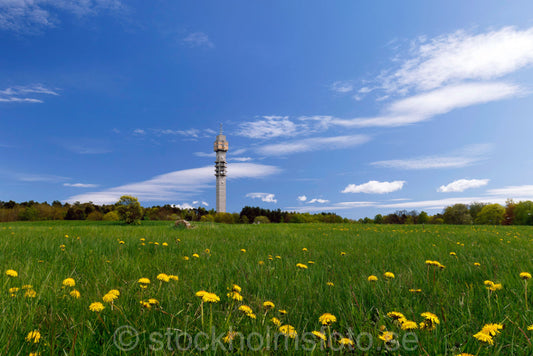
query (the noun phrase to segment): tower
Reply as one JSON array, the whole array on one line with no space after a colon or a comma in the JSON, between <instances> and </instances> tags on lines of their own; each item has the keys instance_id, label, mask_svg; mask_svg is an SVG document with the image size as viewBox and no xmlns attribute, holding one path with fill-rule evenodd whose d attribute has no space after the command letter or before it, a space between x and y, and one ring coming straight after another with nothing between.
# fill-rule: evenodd
<instances>
[{"instance_id":1,"label":"tower","mask_svg":"<svg viewBox=\"0 0 533 356\"><path fill-rule=\"evenodd\" d=\"M228 143L225 136L223 134L222 128L222 124L220 124L220 132L216 139L214 143L214 150L216 153L215 169L216 183L216 212L226 212L226 170L227 166L226 157L226 153L228 150Z\"/></svg>"}]
</instances>

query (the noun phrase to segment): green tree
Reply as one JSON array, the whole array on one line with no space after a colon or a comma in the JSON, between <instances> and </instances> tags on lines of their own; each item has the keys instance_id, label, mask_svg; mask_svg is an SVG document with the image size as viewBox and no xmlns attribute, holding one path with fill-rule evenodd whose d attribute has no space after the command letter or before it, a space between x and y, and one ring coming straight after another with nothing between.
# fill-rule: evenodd
<instances>
[{"instance_id":1,"label":"green tree","mask_svg":"<svg viewBox=\"0 0 533 356\"><path fill-rule=\"evenodd\" d=\"M136 197L124 195L119 200L116 204L116 210L119 215L121 220L128 224L139 225L141 219L143 215L143 210L141 206Z\"/></svg>"},{"instance_id":2,"label":"green tree","mask_svg":"<svg viewBox=\"0 0 533 356\"><path fill-rule=\"evenodd\" d=\"M514 221L514 225L533 225L533 201L522 201L517 203L514 210L515 217Z\"/></svg>"},{"instance_id":3,"label":"green tree","mask_svg":"<svg viewBox=\"0 0 533 356\"><path fill-rule=\"evenodd\" d=\"M417 222L419 224L427 224L429 222L429 218L428 214L424 211L421 211L418 217Z\"/></svg>"},{"instance_id":4,"label":"green tree","mask_svg":"<svg viewBox=\"0 0 533 356\"><path fill-rule=\"evenodd\" d=\"M472 218L470 214L468 206L464 204L454 204L456 205L446 207L443 214L444 223L449 224L463 225L466 224L472 224Z\"/></svg>"},{"instance_id":5,"label":"green tree","mask_svg":"<svg viewBox=\"0 0 533 356\"><path fill-rule=\"evenodd\" d=\"M106 221L118 221L121 219L116 211L110 211L103 216L103 220Z\"/></svg>"},{"instance_id":6,"label":"green tree","mask_svg":"<svg viewBox=\"0 0 533 356\"><path fill-rule=\"evenodd\" d=\"M475 222L476 224L491 225L499 225L503 222L505 213L505 208L498 204L488 204L490 205L485 205L477 215Z\"/></svg>"},{"instance_id":7,"label":"green tree","mask_svg":"<svg viewBox=\"0 0 533 356\"><path fill-rule=\"evenodd\" d=\"M376 214L378 215L375 215L374 219L374 223L377 224L382 224L383 222L383 216L380 214Z\"/></svg>"},{"instance_id":8,"label":"green tree","mask_svg":"<svg viewBox=\"0 0 533 356\"><path fill-rule=\"evenodd\" d=\"M265 216L256 216L254 219L254 224L265 224L270 223L270 220Z\"/></svg>"}]
</instances>

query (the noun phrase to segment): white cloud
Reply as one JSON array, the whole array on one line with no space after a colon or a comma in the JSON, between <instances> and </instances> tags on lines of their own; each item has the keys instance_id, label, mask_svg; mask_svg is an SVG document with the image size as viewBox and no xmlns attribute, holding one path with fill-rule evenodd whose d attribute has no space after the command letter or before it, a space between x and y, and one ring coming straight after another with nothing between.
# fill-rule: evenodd
<instances>
[{"instance_id":1,"label":"white cloud","mask_svg":"<svg viewBox=\"0 0 533 356\"><path fill-rule=\"evenodd\" d=\"M241 123L236 134L250 138L261 139L267 139L286 136L294 136L300 134L307 129L305 125L297 124L289 120L287 116L263 116L261 120L250 122Z\"/></svg>"},{"instance_id":2,"label":"white cloud","mask_svg":"<svg viewBox=\"0 0 533 356\"><path fill-rule=\"evenodd\" d=\"M514 198L518 199L521 198L524 200L533 199L533 185L523 185L519 186L508 186L503 188L493 189L488 189L487 194L494 196L499 196L507 198Z\"/></svg>"},{"instance_id":3,"label":"white cloud","mask_svg":"<svg viewBox=\"0 0 533 356\"><path fill-rule=\"evenodd\" d=\"M195 208L191 205L187 203L182 203L184 204L172 204L171 206L176 208L184 210L189 209L193 209Z\"/></svg>"},{"instance_id":4,"label":"white cloud","mask_svg":"<svg viewBox=\"0 0 533 356\"><path fill-rule=\"evenodd\" d=\"M27 86L18 86L10 87L0 91L0 102L6 102L33 103L41 103L45 102L41 99L34 98L33 96L38 95L51 95L58 96L57 89L53 89L47 88L41 84L32 84Z\"/></svg>"},{"instance_id":5,"label":"white cloud","mask_svg":"<svg viewBox=\"0 0 533 356\"><path fill-rule=\"evenodd\" d=\"M207 202L203 201L200 203L205 206L209 206L209 204Z\"/></svg>"},{"instance_id":6,"label":"white cloud","mask_svg":"<svg viewBox=\"0 0 533 356\"><path fill-rule=\"evenodd\" d=\"M133 132L134 134L139 135L144 135L146 133L144 129L135 129Z\"/></svg>"},{"instance_id":7,"label":"white cloud","mask_svg":"<svg viewBox=\"0 0 533 356\"><path fill-rule=\"evenodd\" d=\"M86 16L95 15L104 10L117 10L125 8L119 0L56 0L52 1L48 0L0 0L0 29L24 33L38 32L40 29L54 27L59 23L59 14L62 12L70 13L79 17Z\"/></svg>"},{"instance_id":8,"label":"white cloud","mask_svg":"<svg viewBox=\"0 0 533 356\"><path fill-rule=\"evenodd\" d=\"M200 47L213 48L214 46L213 42L209 39L209 37L206 33L200 32L189 33L184 39L183 37L182 41L185 45L186 44L191 47Z\"/></svg>"},{"instance_id":9,"label":"white cloud","mask_svg":"<svg viewBox=\"0 0 533 356\"><path fill-rule=\"evenodd\" d=\"M322 204L327 203L330 201L328 200L318 198L314 198L309 201L310 204L315 203L320 203Z\"/></svg>"},{"instance_id":10,"label":"white cloud","mask_svg":"<svg viewBox=\"0 0 533 356\"><path fill-rule=\"evenodd\" d=\"M304 195L300 196L298 196L297 199L302 202L305 202L307 199L308 198Z\"/></svg>"},{"instance_id":11,"label":"white cloud","mask_svg":"<svg viewBox=\"0 0 533 356\"><path fill-rule=\"evenodd\" d=\"M484 159L486 154L490 149L490 145L481 144L479 145L472 145L464 148L455 154L443 156L431 156L414 158L408 159L388 160L372 162L371 165L389 168L393 168L411 170L434 169L451 168L459 168L472 165L479 161Z\"/></svg>"},{"instance_id":12,"label":"white cloud","mask_svg":"<svg viewBox=\"0 0 533 356\"><path fill-rule=\"evenodd\" d=\"M277 200L275 199L275 195L270 193L249 193L245 196L254 199L260 199L264 202L277 203Z\"/></svg>"},{"instance_id":13,"label":"white cloud","mask_svg":"<svg viewBox=\"0 0 533 356\"><path fill-rule=\"evenodd\" d=\"M388 91L399 92L411 89L424 90L431 90L452 83L468 80L489 80L500 77L518 70L533 63L533 28L521 31L511 27L506 27L499 30L475 35L462 31L434 38L427 41L420 41L414 44L411 57L404 61L398 70L391 74L383 77L382 85Z\"/></svg>"},{"instance_id":14,"label":"white cloud","mask_svg":"<svg viewBox=\"0 0 533 356\"><path fill-rule=\"evenodd\" d=\"M98 185L97 184L93 184L75 183L64 183L63 185L68 187L83 188L91 188L98 187Z\"/></svg>"},{"instance_id":15,"label":"white cloud","mask_svg":"<svg viewBox=\"0 0 533 356\"><path fill-rule=\"evenodd\" d=\"M349 184L341 193L358 193L379 194L383 194L392 192L397 191L402 189L405 181L380 182L373 180L366 183L358 185L354 184Z\"/></svg>"},{"instance_id":16,"label":"white cloud","mask_svg":"<svg viewBox=\"0 0 533 356\"><path fill-rule=\"evenodd\" d=\"M207 157L214 158L216 157L216 153L214 152L207 153L201 152L195 152L194 155L200 157Z\"/></svg>"},{"instance_id":17,"label":"white cloud","mask_svg":"<svg viewBox=\"0 0 533 356\"><path fill-rule=\"evenodd\" d=\"M250 157L232 157L228 160L232 161L243 162L251 161L253 159Z\"/></svg>"},{"instance_id":18,"label":"white cloud","mask_svg":"<svg viewBox=\"0 0 533 356\"><path fill-rule=\"evenodd\" d=\"M349 81L337 81L333 83L332 83L330 87L330 90L340 93L344 93L351 92L354 88L353 84Z\"/></svg>"},{"instance_id":19,"label":"white cloud","mask_svg":"<svg viewBox=\"0 0 533 356\"><path fill-rule=\"evenodd\" d=\"M124 185L97 192L91 192L70 197L65 201L70 202L78 201L83 202L91 201L98 204L103 204L114 203L123 195L132 195L137 197L141 202L156 201L183 200L196 195L205 190L214 186L213 166L207 166L205 167L176 171L160 175L148 180ZM228 165L228 180L244 178L261 178L278 173L282 170L275 166L264 165L249 163L237 163Z\"/></svg>"},{"instance_id":20,"label":"white cloud","mask_svg":"<svg viewBox=\"0 0 533 356\"><path fill-rule=\"evenodd\" d=\"M364 135L354 135L350 136L319 137L293 141L289 141L276 144L265 145L261 146L256 149L258 153L267 156L276 156L320 150L327 150L348 148L363 144L369 141L371 137Z\"/></svg>"},{"instance_id":21,"label":"white cloud","mask_svg":"<svg viewBox=\"0 0 533 356\"><path fill-rule=\"evenodd\" d=\"M373 117L364 118L344 119L327 116L323 117L323 122L329 125L335 125L345 127L391 127L408 125L428 120L435 116L447 113L453 110L479 104L505 99L524 94L524 90L515 85L501 82L490 82L488 83L469 83L452 85L429 92L423 93L393 102L386 107L384 114Z\"/></svg>"},{"instance_id":22,"label":"white cloud","mask_svg":"<svg viewBox=\"0 0 533 356\"><path fill-rule=\"evenodd\" d=\"M437 191L440 192L462 192L467 189L476 188L484 186L488 184L489 179L459 179L448 184L440 186Z\"/></svg>"}]
</instances>

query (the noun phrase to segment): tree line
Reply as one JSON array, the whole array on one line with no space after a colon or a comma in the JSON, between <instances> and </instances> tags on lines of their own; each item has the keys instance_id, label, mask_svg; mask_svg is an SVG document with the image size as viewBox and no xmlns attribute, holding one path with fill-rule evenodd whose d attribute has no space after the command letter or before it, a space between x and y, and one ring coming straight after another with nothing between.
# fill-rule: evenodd
<instances>
[{"instance_id":1,"label":"tree line","mask_svg":"<svg viewBox=\"0 0 533 356\"><path fill-rule=\"evenodd\" d=\"M208 210L202 207L183 209L171 204L141 207L136 198L129 196L123 196L117 203L100 205L91 202L85 203L76 202L72 204L55 201L51 203L30 201L18 203L13 201L0 201L0 222L53 220L124 221L130 223L137 223L142 220L163 220L174 221L180 219L191 221L215 222L233 224L258 223L296 223L319 222L332 223L353 222L333 213L320 213L316 214L289 212L285 211L264 209L259 207L244 207L240 213L216 213L214 209Z\"/></svg>"},{"instance_id":2,"label":"tree line","mask_svg":"<svg viewBox=\"0 0 533 356\"><path fill-rule=\"evenodd\" d=\"M446 207L442 212L432 216L423 211L419 212L415 211L399 210L394 213L386 215L377 214L374 219L368 218L360 219L359 222L364 223L387 224L443 224L466 225L470 224L485 225L533 225L533 201L525 201L515 202L509 198L504 205L475 202L470 204L456 204Z\"/></svg>"}]
</instances>

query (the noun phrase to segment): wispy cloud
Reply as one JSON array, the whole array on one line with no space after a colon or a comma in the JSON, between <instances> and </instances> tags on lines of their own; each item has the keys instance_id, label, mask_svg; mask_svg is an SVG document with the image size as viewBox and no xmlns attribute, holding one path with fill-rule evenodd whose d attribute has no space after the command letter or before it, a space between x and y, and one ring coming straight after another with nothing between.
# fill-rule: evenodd
<instances>
[{"instance_id":1,"label":"wispy cloud","mask_svg":"<svg viewBox=\"0 0 533 356\"><path fill-rule=\"evenodd\" d=\"M329 200L318 198L314 198L310 200L309 199L309 204L318 203L322 204L330 202L329 201Z\"/></svg>"},{"instance_id":2,"label":"wispy cloud","mask_svg":"<svg viewBox=\"0 0 533 356\"><path fill-rule=\"evenodd\" d=\"M62 176L53 175L47 174L33 174L17 173L15 174L14 175L15 179L25 182L37 182L58 183L67 180L71 179L70 178Z\"/></svg>"},{"instance_id":3,"label":"wispy cloud","mask_svg":"<svg viewBox=\"0 0 533 356\"><path fill-rule=\"evenodd\" d=\"M410 170L436 169L451 168L459 168L472 165L484 159L486 154L489 150L491 146L482 144L480 145L474 145L466 147L457 153L443 156L430 156L406 159L388 160L372 162L371 165L388 168L392 168Z\"/></svg>"},{"instance_id":4,"label":"wispy cloud","mask_svg":"<svg viewBox=\"0 0 533 356\"><path fill-rule=\"evenodd\" d=\"M264 202L275 203L277 203L277 200L275 199L275 195L271 193L261 193L258 192L254 193L249 193L245 196L254 199L260 199Z\"/></svg>"},{"instance_id":5,"label":"wispy cloud","mask_svg":"<svg viewBox=\"0 0 533 356\"><path fill-rule=\"evenodd\" d=\"M533 199L533 185L522 185L518 186L508 186L503 188L493 189L489 189L486 193L492 196L497 196L509 198L516 198Z\"/></svg>"},{"instance_id":6,"label":"wispy cloud","mask_svg":"<svg viewBox=\"0 0 533 356\"><path fill-rule=\"evenodd\" d=\"M358 193L377 194L381 194L390 193L396 191L401 190L406 182L404 181L381 182L373 180L366 183L358 185L354 184L349 184L341 193Z\"/></svg>"},{"instance_id":7,"label":"wispy cloud","mask_svg":"<svg viewBox=\"0 0 533 356\"><path fill-rule=\"evenodd\" d=\"M198 157L205 157L214 158L216 157L216 153L214 152L204 153L206 152L195 152L194 155Z\"/></svg>"},{"instance_id":8,"label":"wispy cloud","mask_svg":"<svg viewBox=\"0 0 533 356\"><path fill-rule=\"evenodd\" d=\"M95 203L102 204L114 203L123 195L132 195L137 197L141 202L156 201L186 200L193 196L197 195L205 190L214 186L213 166L207 166L205 167L176 171L157 176L148 180L124 185L100 191L76 195L69 198L65 201L72 202L78 201L83 202L91 201ZM281 169L275 166L264 165L249 163L237 163L228 165L228 180L247 178L262 178L279 173Z\"/></svg>"},{"instance_id":9,"label":"wispy cloud","mask_svg":"<svg viewBox=\"0 0 533 356\"><path fill-rule=\"evenodd\" d=\"M36 96L51 95L58 96L58 90L54 89L48 88L41 84L33 84L25 86L19 86L9 87L3 90L0 90L0 102L25 103L43 103L44 101L39 98L34 97Z\"/></svg>"},{"instance_id":10,"label":"wispy cloud","mask_svg":"<svg viewBox=\"0 0 533 356\"><path fill-rule=\"evenodd\" d=\"M304 195L300 196L298 196L297 199L302 202L305 202L307 199L308 198Z\"/></svg>"},{"instance_id":11,"label":"wispy cloud","mask_svg":"<svg viewBox=\"0 0 533 356\"><path fill-rule=\"evenodd\" d=\"M56 0L52 1L46 0L0 0L0 29L5 30L22 33L36 33L43 29L57 26L59 23L59 14L63 12L72 14L79 17L86 16L95 15L104 10L117 10L124 9L124 5L118 0Z\"/></svg>"},{"instance_id":12,"label":"wispy cloud","mask_svg":"<svg viewBox=\"0 0 533 356\"><path fill-rule=\"evenodd\" d=\"M68 187L81 188L94 188L99 186L97 184L93 184L75 183L64 183L63 185Z\"/></svg>"},{"instance_id":13,"label":"wispy cloud","mask_svg":"<svg viewBox=\"0 0 533 356\"><path fill-rule=\"evenodd\" d=\"M336 81L330 85L330 90L334 91L338 93L347 93L353 91L354 87L353 83L350 81Z\"/></svg>"},{"instance_id":14,"label":"wispy cloud","mask_svg":"<svg viewBox=\"0 0 533 356\"><path fill-rule=\"evenodd\" d=\"M253 159L250 157L232 157L228 159L230 160L228 161L245 162L250 161Z\"/></svg>"},{"instance_id":15,"label":"wispy cloud","mask_svg":"<svg viewBox=\"0 0 533 356\"><path fill-rule=\"evenodd\" d=\"M354 135L350 136L319 137L293 141L288 141L275 144L264 145L255 149L260 154L268 156L281 156L298 153L321 150L328 150L349 148L363 144L370 141L371 137L364 135Z\"/></svg>"},{"instance_id":16,"label":"wispy cloud","mask_svg":"<svg viewBox=\"0 0 533 356\"><path fill-rule=\"evenodd\" d=\"M261 139L268 139L278 137L290 137L302 134L307 130L307 126L303 124L297 124L292 121L286 116L264 116L260 119L252 122L245 122L240 124L236 134L250 138Z\"/></svg>"},{"instance_id":17,"label":"wispy cloud","mask_svg":"<svg viewBox=\"0 0 533 356\"><path fill-rule=\"evenodd\" d=\"M183 43L191 47L197 47L214 48L214 43L210 40L208 35L206 33L202 32L194 32L187 35L187 36L182 39L182 44Z\"/></svg>"},{"instance_id":18,"label":"wispy cloud","mask_svg":"<svg viewBox=\"0 0 533 356\"><path fill-rule=\"evenodd\" d=\"M133 130L133 134L138 136L153 135L158 137L167 136L181 136L193 139L213 137L215 133L210 129L198 129L194 128L184 129L172 129L150 128L138 128Z\"/></svg>"},{"instance_id":19,"label":"wispy cloud","mask_svg":"<svg viewBox=\"0 0 533 356\"><path fill-rule=\"evenodd\" d=\"M448 184L440 186L437 191L440 192L462 192L468 189L481 187L487 185L490 179L459 179Z\"/></svg>"}]
</instances>

